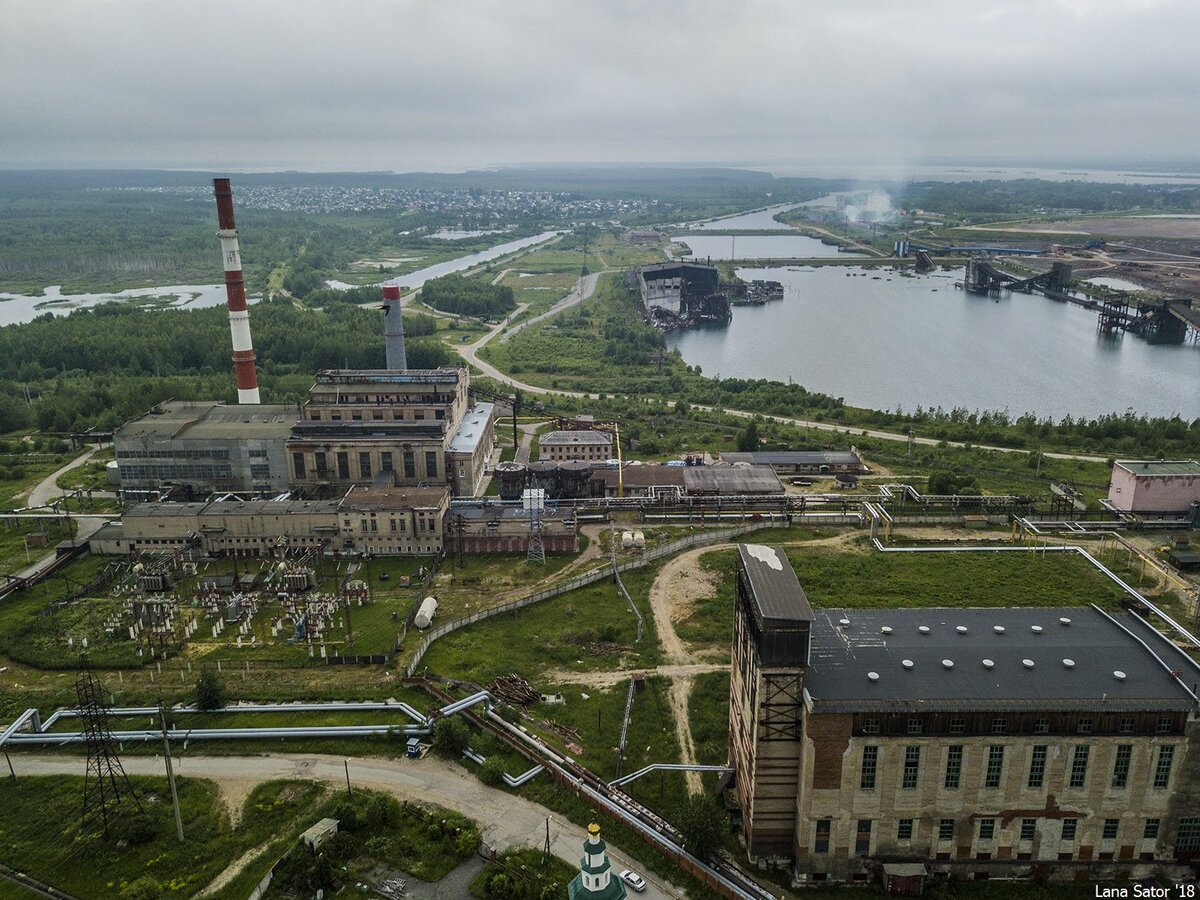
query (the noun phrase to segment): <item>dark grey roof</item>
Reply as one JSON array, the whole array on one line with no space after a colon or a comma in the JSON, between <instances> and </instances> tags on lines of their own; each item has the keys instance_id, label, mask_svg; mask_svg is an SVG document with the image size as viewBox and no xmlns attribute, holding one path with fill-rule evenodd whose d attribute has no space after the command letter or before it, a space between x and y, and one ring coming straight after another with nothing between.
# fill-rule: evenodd
<instances>
[{"instance_id":1,"label":"dark grey roof","mask_svg":"<svg viewBox=\"0 0 1200 900\"><path fill-rule=\"evenodd\" d=\"M783 493L783 487L778 477L769 466L694 466L683 467L685 488L688 492L699 493L744 494L758 493L763 494Z\"/></svg>"},{"instance_id":2,"label":"dark grey roof","mask_svg":"<svg viewBox=\"0 0 1200 900\"><path fill-rule=\"evenodd\" d=\"M761 627L784 627L813 619L813 610L783 548L754 544L740 544L738 549L742 568L748 578L752 601Z\"/></svg>"},{"instance_id":3,"label":"dark grey roof","mask_svg":"<svg viewBox=\"0 0 1200 900\"><path fill-rule=\"evenodd\" d=\"M1195 699L1170 670L1182 669L1188 685L1200 680L1200 668L1136 615L1109 615L1095 607L1029 608L820 609L815 616L806 689L819 711L873 711L929 709L1047 709L1054 708L1187 710L1195 707Z\"/></svg>"},{"instance_id":4,"label":"dark grey roof","mask_svg":"<svg viewBox=\"0 0 1200 900\"><path fill-rule=\"evenodd\" d=\"M754 451L752 452L727 452L721 454L722 460L732 463L746 463L768 465L845 465L862 466L859 456L850 451Z\"/></svg>"}]
</instances>

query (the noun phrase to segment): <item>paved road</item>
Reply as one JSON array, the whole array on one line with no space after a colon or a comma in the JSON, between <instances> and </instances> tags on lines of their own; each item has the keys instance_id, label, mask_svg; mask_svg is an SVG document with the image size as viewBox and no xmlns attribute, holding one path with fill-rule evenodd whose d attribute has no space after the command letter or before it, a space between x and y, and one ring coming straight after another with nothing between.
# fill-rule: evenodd
<instances>
[{"instance_id":1,"label":"paved road","mask_svg":"<svg viewBox=\"0 0 1200 900\"><path fill-rule=\"evenodd\" d=\"M527 845L542 846L546 819L550 817L551 852L574 868L578 865L586 832L536 803L486 786L465 770L432 757L419 760L351 757L349 768L352 784L387 791L401 799L436 803L464 814L481 824L484 842L501 850ZM181 775L237 784L240 791L248 780L257 783L280 778L307 779L344 785L343 756L271 754L262 756L228 757L185 756L177 760L174 770ZM71 757L10 752L17 776L82 773L83 760ZM610 857L616 869L631 868L645 875L649 884L643 897L659 900L687 897L686 891L647 873L625 852L608 842ZM126 755L121 761L129 774L162 776L164 771L163 759Z\"/></svg>"},{"instance_id":2,"label":"paved road","mask_svg":"<svg viewBox=\"0 0 1200 900\"><path fill-rule=\"evenodd\" d=\"M53 500L60 498L64 492L56 484L58 478L67 472L84 464L98 451L99 447L95 447L82 454L71 462L52 473L30 491L27 503L29 507L45 507Z\"/></svg>"},{"instance_id":3,"label":"paved road","mask_svg":"<svg viewBox=\"0 0 1200 900\"><path fill-rule=\"evenodd\" d=\"M526 327L544 320L580 303L595 291L599 277L606 272L600 272L581 277L569 293L557 302L548 310L514 326L511 330L501 336L501 342L505 342ZM481 346L488 341L484 340L478 345Z\"/></svg>"},{"instance_id":4,"label":"paved road","mask_svg":"<svg viewBox=\"0 0 1200 900\"><path fill-rule=\"evenodd\" d=\"M456 348L466 361L488 377L531 394L561 396L589 399L600 399L597 393L552 389L523 382L499 370L479 357L478 352L503 328L503 323L490 331L473 344ZM896 442L906 442L910 440L907 434L869 429L856 428L792 417L759 413L722 407L721 412L735 417L749 419L761 416L764 420L824 432L843 432L855 436L864 436ZM585 283L583 292L576 291L546 312L524 323L520 327L544 319L580 302L590 296L596 287L597 273L580 280ZM1048 458L1105 462L1107 457L1047 451L1043 455ZM1029 450L973 443L968 445L986 451L1009 453L1028 454ZM942 439L913 436L913 444L924 446L937 446L943 443ZM715 407L695 403L691 408L711 412L717 411ZM959 448L968 446L967 442L945 441L945 445ZM674 405L675 400L667 400L668 405Z\"/></svg>"}]
</instances>

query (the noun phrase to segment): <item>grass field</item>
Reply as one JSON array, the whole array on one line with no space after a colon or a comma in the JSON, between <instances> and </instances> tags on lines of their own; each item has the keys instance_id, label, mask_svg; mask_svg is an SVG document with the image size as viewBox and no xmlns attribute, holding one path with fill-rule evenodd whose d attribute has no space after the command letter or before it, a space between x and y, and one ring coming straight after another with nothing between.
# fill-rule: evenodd
<instances>
[{"instance_id":1,"label":"grass field","mask_svg":"<svg viewBox=\"0 0 1200 900\"><path fill-rule=\"evenodd\" d=\"M52 473L70 461L74 456L70 453L53 454L39 453L15 454L7 453L0 453L0 509L22 506L30 490Z\"/></svg>"},{"instance_id":2,"label":"grass field","mask_svg":"<svg viewBox=\"0 0 1200 900\"><path fill-rule=\"evenodd\" d=\"M935 553L887 554L870 551L838 552L820 548L793 549L787 554L812 606L866 608L1008 606L1061 606L1096 604L1114 610L1123 594L1118 588L1083 559L1071 553ZM701 559L702 566L713 574L716 588L712 596L696 601L688 617L676 626L680 636L697 647L728 646L732 633L733 570L735 550L707 552Z\"/></svg>"},{"instance_id":3,"label":"grass field","mask_svg":"<svg viewBox=\"0 0 1200 900\"><path fill-rule=\"evenodd\" d=\"M137 777L130 780L142 803L143 814L124 816L106 839L96 830L82 832L79 816L82 778L59 776L22 779L0 785L0 803L6 812L0 821L0 861L76 896L89 898L158 897L165 893L183 898L192 897L239 855L291 826L300 817L313 810L322 789L313 783L273 782L259 786L248 798L241 820L235 830L212 782L188 778L177 779L186 841L177 842L165 779Z\"/></svg>"},{"instance_id":4,"label":"grass field","mask_svg":"<svg viewBox=\"0 0 1200 900\"><path fill-rule=\"evenodd\" d=\"M107 481L106 464L114 459L114 451L110 446L97 451L87 463L70 470L59 477L55 483L64 490L113 490L114 486Z\"/></svg>"},{"instance_id":5,"label":"grass field","mask_svg":"<svg viewBox=\"0 0 1200 900\"><path fill-rule=\"evenodd\" d=\"M488 684L497 676L517 671L533 681L548 670L591 671L615 668L622 664L649 666L659 663L660 652L645 599L658 566L630 571L623 576L628 591L641 606L645 622L642 642L636 643L636 618L614 584L607 579L531 606L494 617L452 633L435 642L423 660L422 668L438 675Z\"/></svg>"},{"instance_id":6,"label":"grass field","mask_svg":"<svg viewBox=\"0 0 1200 900\"><path fill-rule=\"evenodd\" d=\"M74 522L70 522L70 529L64 519L35 520L31 519L5 519L0 515L0 572L11 573L17 572L51 552L56 544L71 537L77 529ZM46 532L47 539L44 545L30 547L26 550L26 537L39 532Z\"/></svg>"},{"instance_id":7,"label":"grass field","mask_svg":"<svg viewBox=\"0 0 1200 900\"><path fill-rule=\"evenodd\" d=\"M567 896L567 885L578 873L553 855L543 860L543 853L536 849L526 849L503 854L488 864L470 886L471 896L485 900L505 900L514 896L529 897L561 898Z\"/></svg>"}]
</instances>

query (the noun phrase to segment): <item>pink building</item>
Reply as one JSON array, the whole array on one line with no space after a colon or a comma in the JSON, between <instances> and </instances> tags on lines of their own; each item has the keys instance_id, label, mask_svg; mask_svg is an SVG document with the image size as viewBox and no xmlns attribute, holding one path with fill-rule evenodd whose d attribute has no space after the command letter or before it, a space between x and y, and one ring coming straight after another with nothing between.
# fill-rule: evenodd
<instances>
[{"instance_id":1,"label":"pink building","mask_svg":"<svg viewBox=\"0 0 1200 900\"><path fill-rule=\"evenodd\" d=\"M1108 501L1118 509L1131 513L1154 512L1186 512L1192 503L1200 501L1200 462L1193 460L1179 461L1116 461L1113 466Z\"/></svg>"}]
</instances>

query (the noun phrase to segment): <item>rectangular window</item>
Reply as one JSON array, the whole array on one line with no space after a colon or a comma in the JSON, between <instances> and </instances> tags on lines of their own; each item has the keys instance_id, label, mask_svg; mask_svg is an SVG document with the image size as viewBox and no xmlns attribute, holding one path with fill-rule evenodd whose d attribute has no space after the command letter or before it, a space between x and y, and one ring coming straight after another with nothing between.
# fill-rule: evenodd
<instances>
[{"instance_id":1,"label":"rectangular window","mask_svg":"<svg viewBox=\"0 0 1200 900\"><path fill-rule=\"evenodd\" d=\"M907 734L912 735L918 735L923 733L923 721L918 718L909 718L907 722Z\"/></svg>"},{"instance_id":2,"label":"rectangular window","mask_svg":"<svg viewBox=\"0 0 1200 900\"><path fill-rule=\"evenodd\" d=\"M305 455L301 452L295 452L292 454L293 462L293 467L296 478L301 479L306 478L305 461Z\"/></svg>"},{"instance_id":3,"label":"rectangular window","mask_svg":"<svg viewBox=\"0 0 1200 900\"><path fill-rule=\"evenodd\" d=\"M981 818L979 821L979 836L980 840L993 840L995 831L995 818Z\"/></svg>"},{"instance_id":4,"label":"rectangular window","mask_svg":"<svg viewBox=\"0 0 1200 900\"><path fill-rule=\"evenodd\" d=\"M350 474L348 452L337 452L336 457L337 464L338 478L342 480L349 480Z\"/></svg>"},{"instance_id":5,"label":"rectangular window","mask_svg":"<svg viewBox=\"0 0 1200 900\"><path fill-rule=\"evenodd\" d=\"M913 823L915 821L911 818L902 818L898 820L897 837L898 841L911 841L913 834Z\"/></svg>"},{"instance_id":6,"label":"rectangular window","mask_svg":"<svg viewBox=\"0 0 1200 900\"><path fill-rule=\"evenodd\" d=\"M864 734L879 734L880 730L880 724L878 718L869 718L864 720L863 727L862 729Z\"/></svg>"},{"instance_id":7,"label":"rectangular window","mask_svg":"<svg viewBox=\"0 0 1200 900\"><path fill-rule=\"evenodd\" d=\"M1200 853L1200 817L1180 818L1175 848L1175 856L1179 858L1185 855Z\"/></svg>"},{"instance_id":8,"label":"rectangular window","mask_svg":"<svg viewBox=\"0 0 1200 900\"><path fill-rule=\"evenodd\" d=\"M1074 788L1080 788L1085 786L1090 749L1089 745L1076 745L1074 748L1069 785Z\"/></svg>"},{"instance_id":9,"label":"rectangular window","mask_svg":"<svg viewBox=\"0 0 1200 900\"><path fill-rule=\"evenodd\" d=\"M864 790L873 790L876 785L876 774L878 762L878 746L868 746L863 749L860 783L860 788Z\"/></svg>"},{"instance_id":10,"label":"rectangular window","mask_svg":"<svg viewBox=\"0 0 1200 900\"><path fill-rule=\"evenodd\" d=\"M1004 745L991 745L988 751L988 759L985 777L985 787L992 788L1000 786L1003 771Z\"/></svg>"},{"instance_id":11,"label":"rectangular window","mask_svg":"<svg viewBox=\"0 0 1200 900\"><path fill-rule=\"evenodd\" d=\"M960 785L963 756L963 747L959 745L951 745L948 749L947 761L944 782L944 787L948 789L958 789Z\"/></svg>"},{"instance_id":12,"label":"rectangular window","mask_svg":"<svg viewBox=\"0 0 1200 900\"><path fill-rule=\"evenodd\" d=\"M1077 721L1077 733L1084 734L1092 733L1094 722L1092 718L1082 718Z\"/></svg>"},{"instance_id":13,"label":"rectangular window","mask_svg":"<svg viewBox=\"0 0 1200 900\"><path fill-rule=\"evenodd\" d=\"M831 824L831 819L820 819L816 821L815 830L814 852L819 853L828 853L830 844Z\"/></svg>"},{"instance_id":14,"label":"rectangular window","mask_svg":"<svg viewBox=\"0 0 1200 900\"><path fill-rule=\"evenodd\" d=\"M950 734L961 734L965 733L965 720L961 718L952 718L949 722L948 730Z\"/></svg>"},{"instance_id":15,"label":"rectangular window","mask_svg":"<svg viewBox=\"0 0 1200 900\"><path fill-rule=\"evenodd\" d=\"M1109 818L1105 820L1102 835L1103 839L1110 840L1116 840L1119 829L1119 819Z\"/></svg>"},{"instance_id":16,"label":"rectangular window","mask_svg":"<svg viewBox=\"0 0 1200 900\"><path fill-rule=\"evenodd\" d=\"M872 826L872 820L864 819L858 819L855 851L857 855L867 855L870 851L870 845Z\"/></svg>"},{"instance_id":17,"label":"rectangular window","mask_svg":"<svg viewBox=\"0 0 1200 900\"><path fill-rule=\"evenodd\" d=\"M1133 745L1124 744L1117 745L1112 780L1112 788L1124 788L1127 784L1130 768Z\"/></svg>"},{"instance_id":18,"label":"rectangular window","mask_svg":"<svg viewBox=\"0 0 1200 900\"><path fill-rule=\"evenodd\" d=\"M316 476L321 479L326 479L328 474L326 454L323 452L316 452L314 456Z\"/></svg>"},{"instance_id":19,"label":"rectangular window","mask_svg":"<svg viewBox=\"0 0 1200 900\"><path fill-rule=\"evenodd\" d=\"M1153 787L1159 789L1166 788L1169 784L1173 760L1174 750L1175 749L1173 745L1160 746L1153 783Z\"/></svg>"},{"instance_id":20,"label":"rectangular window","mask_svg":"<svg viewBox=\"0 0 1200 900\"><path fill-rule=\"evenodd\" d=\"M951 841L954 837L955 819L944 818L940 820L938 834L938 841Z\"/></svg>"},{"instance_id":21,"label":"rectangular window","mask_svg":"<svg viewBox=\"0 0 1200 900\"><path fill-rule=\"evenodd\" d=\"M370 452L359 452L358 457L358 461L360 477L365 479L372 477L372 468Z\"/></svg>"},{"instance_id":22,"label":"rectangular window","mask_svg":"<svg viewBox=\"0 0 1200 900\"><path fill-rule=\"evenodd\" d=\"M1160 822L1160 818L1148 818L1145 822L1143 836L1144 839L1157 839L1159 834Z\"/></svg>"},{"instance_id":23,"label":"rectangular window","mask_svg":"<svg viewBox=\"0 0 1200 900\"><path fill-rule=\"evenodd\" d=\"M919 774L920 752L920 746L907 746L905 752L905 757L902 782L903 789L912 789L916 788Z\"/></svg>"},{"instance_id":24,"label":"rectangular window","mask_svg":"<svg viewBox=\"0 0 1200 900\"><path fill-rule=\"evenodd\" d=\"M416 479L415 468L415 457L413 452L409 451L404 451L403 455L404 477L407 479Z\"/></svg>"},{"instance_id":25,"label":"rectangular window","mask_svg":"<svg viewBox=\"0 0 1200 900\"><path fill-rule=\"evenodd\" d=\"M1035 720L1034 727L1034 733L1043 734L1049 732L1050 720L1044 717Z\"/></svg>"},{"instance_id":26,"label":"rectangular window","mask_svg":"<svg viewBox=\"0 0 1200 900\"><path fill-rule=\"evenodd\" d=\"M1120 734L1134 734L1134 717L1121 717L1118 730Z\"/></svg>"},{"instance_id":27,"label":"rectangular window","mask_svg":"<svg viewBox=\"0 0 1200 900\"><path fill-rule=\"evenodd\" d=\"M1031 840L1035 837L1036 831L1036 824L1037 820L1033 818L1024 818L1021 823L1020 836L1020 840Z\"/></svg>"},{"instance_id":28,"label":"rectangular window","mask_svg":"<svg viewBox=\"0 0 1200 900\"><path fill-rule=\"evenodd\" d=\"M1171 716L1163 716L1158 719L1156 726L1156 734L1166 734L1172 732L1173 720Z\"/></svg>"},{"instance_id":29,"label":"rectangular window","mask_svg":"<svg viewBox=\"0 0 1200 900\"><path fill-rule=\"evenodd\" d=\"M1044 782L1047 754L1047 745L1036 745L1032 748L1032 752L1028 782L1028 787L1033 788L1041 788Z\"/></svg>"},{"instance_id":30,"label":"rectangular window","mask_svg":"<svg viewBox=\"0 0 1200 900\"><path fill-rule=\"evenodd\" d=\"M991 730L993 734L1004 734L1007 730L1007 717L995 717L992 721L992 725Z\"/></svg>"},{"instance_id":31,"label":"rectangular window","mask_svg":"<svg viewBox=\"0 0 1200 900\"><path fill-rule=\"evenodd\" d=\"M380 468L381 472L389 472L393 471L393 455L391 451L383 451L380 455Z\"/></svg>"},{"instance_id":32,"label":"rectangular window","mask_svg":"<svg viewBox=\"0 0 1200 900\"><path fill-rule=\"evenodd\" d=\"M425 457L425 462L426 476L431 479L436 479L438 476L437 452L426 452Z\"/></svg>"},{"instance_id":33,"label":"rectangular window","mask_svg":"<svg viewBox=\"0 0 1200 900\"><path fill-rule=\"evenodd\" d=\"M1062 821L1062 832L1061 837L1063 841L1074 841L1076 836L1078 821L1076 818L1064 818Z\"/></svg>"}]
</instances>

